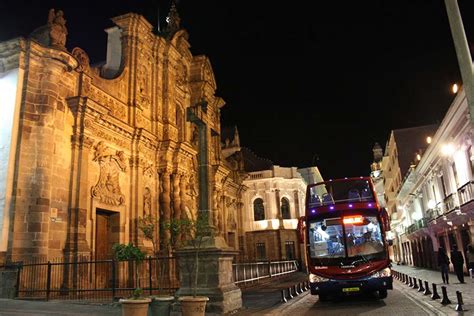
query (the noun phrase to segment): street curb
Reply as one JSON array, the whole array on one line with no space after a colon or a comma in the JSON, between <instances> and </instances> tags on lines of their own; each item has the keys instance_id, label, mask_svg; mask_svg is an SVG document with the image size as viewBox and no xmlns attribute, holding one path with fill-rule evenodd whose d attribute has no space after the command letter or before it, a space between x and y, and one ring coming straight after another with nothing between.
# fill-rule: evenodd
<instances>
[{"instance_id":1,"label":"street curb","mask_svg":"<svg viewBox=\"0 0 474 316\"><path fill-rule=\"evenodd\" d=\"M271 310L271 312L283 313L286 309L289 309L293 305L289 303L293 303L297 302L308 295L311 292L307 291L290 300L289 299L287 303L282 303L279 307Z\"/></svg>"},{"instance_id":2,"label":"street curb","mask_svg":"<svg viewBox=\"0 0 474 316\"><path fill-rule=\"evenodd\" d=\"M420 300L420 297L414 293L407 291L407 288L403 286L399 283L394 282L395 287L405 296L422 309L426 312L431 315L442 316L446 316L453 315L450 313L446 313L438 309L442 307L442 306L438 308L429 303L426 302L422 300ZM455 315L459 314L457 313L457 311Z\"/></svg>"}]
</instances>

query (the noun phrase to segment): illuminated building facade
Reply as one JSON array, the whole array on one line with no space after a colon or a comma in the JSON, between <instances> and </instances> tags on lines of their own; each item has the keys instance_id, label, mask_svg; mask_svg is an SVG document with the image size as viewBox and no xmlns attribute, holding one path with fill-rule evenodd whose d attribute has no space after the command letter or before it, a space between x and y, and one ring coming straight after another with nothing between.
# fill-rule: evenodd
<instances>
[{"instance_id":1,"label":"illuminated building facade","mask_svg":"<svg viewBox=\"0 0 474 316\"><path fill-rule=\"evenodd\" d=\"M407 173L397 196L397 202L402 213L401 222L396 228L400 235L402 248L400 261L420 267L437 268L436 256L439 247L443 247L449 253L455 244L465 256L468 245L474 242L474 155L472 114L469 110L464 91L461 90L457 95L436 132L429 140L430 144Z\"/></svg>"},{"instance_id":2,"label":"illuminated building facade","mask_svg":"<svg viewBox=\"0 0 474 316\"><path fill-rule=\"evenodd\" d=\"M33 258L50 259L81 255L110 257L112 244L131 242L151 251L151 244L144 239L138 227L138 218L150 214L162 221L196 217L198 188L197 159L198 138L196 125L188 120L187 112L202 105L201 120L205 124L209 169L209 202L213 222L218 234L224 237L229 245L238 250L237 221L243 189L239 164L223 156L221 145L220 111L225 102L215 94L216 84L210 60L205 56L195 56L190 52L187 32L180 27L180 19L174 5L169 14L167 27L158 35L152 32L153 27L142 16L130 13L112 19L116 26L107 29L108 43L106 62L98 66L91 66L87 52L77 47L70 51L66 48L67 30L62 11L51 10L46 24L33 32L29 38L19 38L0 43L0 112L2 119L0 126L0 251L2 259L20 260ZM156 231L157 237L166 241L167 233Z\"/></svg>"}]
</instances>

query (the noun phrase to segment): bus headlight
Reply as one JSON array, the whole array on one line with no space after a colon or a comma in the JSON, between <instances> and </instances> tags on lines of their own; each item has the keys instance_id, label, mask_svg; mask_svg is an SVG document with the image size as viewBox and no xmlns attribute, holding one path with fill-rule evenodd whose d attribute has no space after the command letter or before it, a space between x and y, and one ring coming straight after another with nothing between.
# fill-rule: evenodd
<instances>
[{"instance_id":1,"label":"bus headlight","mask_svg":"<svg viewBox=\"0 0 474 316\"><path fill-rule=\"evenodd\" d=\"M391 275L391 269L387 267L388 268L381 269L383 270L378 271L371 276L371 278L375 278L390 277Z\"/></svg>"},{"instance_id":2,"label":"bus headlight","mask_svg":"<svg viewBox=\"0 0 474 316\"><path fill-rule=\"evenodd\" d=\"M312 283L322 282L329 281L329 279L310 273L309 276L309 282Z\"/></svg>"}]
</instances>

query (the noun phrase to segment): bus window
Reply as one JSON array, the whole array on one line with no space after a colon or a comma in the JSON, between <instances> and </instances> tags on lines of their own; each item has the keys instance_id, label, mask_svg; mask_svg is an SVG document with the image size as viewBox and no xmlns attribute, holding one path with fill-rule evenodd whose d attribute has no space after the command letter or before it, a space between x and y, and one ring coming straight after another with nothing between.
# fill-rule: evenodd
<instances>
[{"instance_id":1,"label":"bus window","mask_svg":"<svg viewBox=\"0 0 474 316\"><path fill-rule=\"evenodd\" d=\"M344 220L345 229L347 240L348 257L352 257L358 255L369 255L378 253L384 251L384 244L383 244L381 228L376 216L365 216L361 222L349 221Z\"/></svg>"},{"instance_id":2,"label":"bus window","mask_svg":"<svg viewBox=\"0 0 474 316\"><path fill-rule=\"evenodd\" d=\"M330 219L326 219L319 221L315 221L310 224L309 233L310 257L313 258L336 258L345 256L345 250L343 236L342 224L340 218L334 218Z\"/></svg>"}]
</instances>

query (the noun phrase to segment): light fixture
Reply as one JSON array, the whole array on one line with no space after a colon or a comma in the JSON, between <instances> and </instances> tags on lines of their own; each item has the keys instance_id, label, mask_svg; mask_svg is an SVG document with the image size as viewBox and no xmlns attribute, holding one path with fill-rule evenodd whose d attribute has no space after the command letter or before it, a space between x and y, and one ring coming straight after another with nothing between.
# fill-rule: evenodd
<instances>
[{"instance_id":1,"label":"light fixture","mask_svg":"<svg viewBox=\"0 0 474 316\"><path fill-rule=\"evenodd\" d=\"M422 155L418 154L417 153L416 158L419 162L421 160L421 156Z\"/></svg>"},{"instance_id":2,"label":"light fixture","mask_svg":"<svg viewBox=\"0 0 474 316\"><path fill-rule=\"evenodd\" d=\"M453 144L449 143L448 144L444 144L441 149L442 154L446 156L452 155L455 151L455 148Z\"/></svg>"},{"instance_id":3,"label":"light fixture","mask_svg":"<svg viewBox=\"0 0 474 316\"><path fill-rule=\"evenodd\" d=\"M431 199L431 200L428 201L428 208L430 209L434 209L436 205L436 201Z\"/></svg>"},{"instance_id":4,"label":"light fixture","mask_svg":"<svg viewBox=\"0 0 474 316\"><path fill-rule=\"evenodd\" d=\"M430 143L431 145L432 139L429 135L426 139L426 141L429 145Z\"/></svg>"},{"instance_id":5,"label":"light fixture","mask_svg":"<svg viewBox=\"0 0 474 316\"><path fill-rule=\"evenodd\" d=\"M452 93L455 94L458 92L459 88L457 84L455 82L452 86Z\"/></svg>"}]
</instances>

